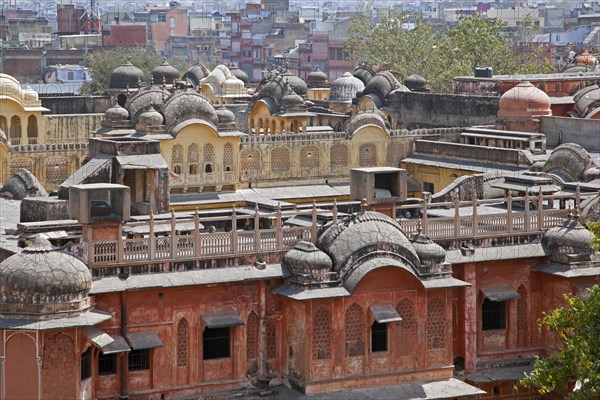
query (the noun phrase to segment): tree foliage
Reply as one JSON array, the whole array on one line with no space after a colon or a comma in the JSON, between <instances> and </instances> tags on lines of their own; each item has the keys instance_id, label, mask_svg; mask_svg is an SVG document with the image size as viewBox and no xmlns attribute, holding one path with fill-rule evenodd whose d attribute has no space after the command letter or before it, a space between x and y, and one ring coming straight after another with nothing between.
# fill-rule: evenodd
<instances>
[{"instance_id":1,"label":"tree foliage","mask_svg":"<svg viewBox=\"0 0 600 400\"><path fill-rule=\"evenodd\" d=\"M495 74L503 74L549 72L551 66L529 50L525 53L516 54L508 37L502 35L503 24L496 20L485 19L479 14L461 17L455 26L442 30L436 30L421 17L392 11L381 18L378 24L365 17L358 17L353 20L349 29L350 36L345 46L346 54L359 61L365 61L389 70L402 80L412 74L419 74L426 78L434 91L446 92L451 91L452 79L456 76L472 75L475 67L493 67Z\"/></svg>"},{"instance_id":2,"label":"tree foliage","mask_svg":"<svg viewBox=\"0 0 600 400\"><path fill-rule=\"evenodd\" d=\"M557 309L542 317L538 322L540 329L545 328L558 334L562 345L561 349L556 351L549 357L536 360L533 371L520 382L524 385L538 390L540 394L548 394L552 392L563 393L570 392L566 395L566 399L581 400L596 399L600 398L600 287L596 285L588 291L590 296L586 299L576 296L567 295L566 300L569 307Z\"/></svg>"},{"instance_id":3,"label":"tree foliage","mask_svg":"<svg viewBox=\"0 0 600 400\"><path fill-rule=\"evenodd\" d=\"M92 75L93 79L82 86L81 93L85 95L94 94L100 94L105 92L109 85L111 72L130 58L131 63L143 71L146 78L146 82L150 82L151 71L163 62L163 57L157 54L152 47L132 47L130 48L121 48L103 49L91 52L87 54L86 61ZM174 59L168 61L182 73L189 68L189 64L182 60Z\"/></svg>"}]
</instances>

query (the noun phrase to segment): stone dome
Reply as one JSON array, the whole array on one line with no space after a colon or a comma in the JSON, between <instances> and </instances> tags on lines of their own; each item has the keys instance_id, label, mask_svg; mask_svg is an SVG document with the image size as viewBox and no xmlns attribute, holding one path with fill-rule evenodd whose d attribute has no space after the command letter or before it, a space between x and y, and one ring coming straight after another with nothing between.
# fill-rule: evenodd
<instances>
[{"instance_id":1,"label":"stone dome","mask_svg":"<svg viewBox=\"0 0 600 400\"><path fill-rule=\"evenodd\" d=\"M183 78L190 81L194 87L197 87L204 78L210 74L208 68L198 61L197 63L193 65L184 73Z\"/></svg>"},{"instance_id":2,"label":"stone dome","mask_svg":"<svg viewBox=\"0 0 600 400\"><path fill-rule=\"evenodd\" d=\"M0 263L0 315L24 318L46 318L75 316L90 308L90 301L88 295L92 285L91 273L85 264L75 257L54 249L48 240L37 236L31 245Z\"/></svg>"},{"instance_id":3,"label":"stone dome","mask_svg":"<svg viewBox=\"0 0 600 400\"><path fill-rule=\"evenodd\" d=\"M121 89L132 88L137 87L139 83L145 81L145 76L142 70L136 67L128 60L114 70L113 70L111 74L109 88L114 89Z\"/></svg>"},{"instance_id":4,"label":"stone dome","mask_svg":"<svg viewBox=\"0 0 600 400\"><path fill-rule=\"evenodd\" d=\"M248 94L243 81L239 79L232 75L228 76L222 84L221 91L223 95L230 97L234 96L235 97L242 97Z\"/></svg>"},{"instance_id":5,"label":"stone dome","mask_svg":"<svg viewBox=\"0 0 600 400\"><path fill-rule=\"evenodd\" d=\"M303 98L296 93L291 86L286 83L284 90L286 94L281 100L279 106L280 110L285 111L302 111L306 110L306 104Z\"/></svg>"},{"instance_id":6,"label":"stone dome","mask_svg":"<svg viewBox=\"0 0 600 400\"><path fill-rule=\"evenodd\" d=\"M428 237L419 232L411 237L410 241L421 262L421 265L429 266L438 265L445 262L446 252L441 246L435 243Z\"/></svg>"},{"instance_id":7,"label":"stone dome","mask_svg":"<svg viewBox=\"0 0 600 400\"><path fill-rule=\"evenodd\" d=\"M595 162L586 150L580 145L572 143L565 143L554 149L546 161L541 171L559 176L565 182L575 182L585 180L586 172L596 166Z\"/></svg>"},{"instance_id":8,"label":"stone dome","mask_svg":"<svg viewBox=\"0 0 600 400\"><path fill-rule=\"evenodd\" d=\"M137 120L141 114L150 107L152 107L159 110L163 102L172 94L160 86L148 86L138 90L128 98L125 104L125 108L129 113L129 117L133 123L137 123Z\"/></svg>"},{"instance_id":9,"label":"stone dome","mask_svg":"<svg viewBox=\"0 0 600 400\"><path fill-rule=\"evenodd\" d=\"M360 128L366 125L375 125L380 127L385 130L386 128L386 124L384 120L381 116L374 112L363 112L355 114L350 120L348 127L348 132L353 133Z\"/></svg>"},{"instance_id":10,"label":"stone dome","mask_svg":"<svg viewBox=\"0 0 600 400\"><path fill-rule=\"evenodd\" d=\"M309 73L306 80L307 86L314 88L323 87L329 86L328 75L323 72L317 66L315 70Z\"/></svg>"},{"instance_id":11,"label":"stone dome","mask_svg":"<svg viewBox=\"0 0 600 400\"><path fill-rule=\"evenodd\" d=\"M394 76L391 72L387 71L383 71L372 78L366 86L362 94L364 95L371 94L375 94L379 96L382 100L386 99L389 94L394 90L401 87L400 83Z\"/></svg>"},{"instance_id":12,"label":"stone dome","mask_svg":"<svg viewBox=\"0 0 600 400\"><path fill-rule=\"evenodd\" d=\"M304 80L288 71L286 71L282 76L284 80L288 83L295 93L301 96L306 96L308 88L306 83Z\"/></svg>"},{"instance_id":13,"label":"stone dome","mask_svg":"<svg viewBox=\"0 0 600 400\"><path fill-rule=\"evenodd\" d=\"M406 78L404 82L404 86L406 86L410 91L419 92L429 92L428 84L427 80L423 77L419 75L413 74Z\"/></svg>"},{"instance_id":14,"label":"stone dome","mask_svg":"<svg viewBox=\"0 0 600 400\"><path fill-rule=\"evenodd\" d=\"M282 259L282 265L286 267L293 276L297 277L306 274L313 274L313 279L322 280L325 278L327 272L331 271L332 265L332 260L327 254L317 248L313 243L309 242L301 241L291 250L286 253Z\"/></svg>"},{"instance_id":15,"label":"stone dome","mask_svg":"<svg viewBox=\"0 0 600 400\"><path fill-rule=\"evenodd\" d=\"M237 130L237 126L235 116L235 114L224 106L222 106L216 109L216 114L218 118L218 130L223 132L228 131L233 131Z\"/></svg>"},{"instance_id":16,"label":"stone dome","mask_svg":"<svg viewBox=\"0 0 600 400\"><path fill-rule=\"evenodd\" d=\"M243 82L246 86L249 82L249 76L241 69L236 66L233 66L229 68L232 75Z\"/></svg>"},{"instance_id":17,"label":"stone dome","mask_svg":"<svg viewBox=\"0 0 600 400\"><path fill-rule=\"evenodd\" d=\"M180 79L181 75L179 71L174 67L169 64L165 57L163 63L152 70L152 79L155 84L162 84L163 82L166 84L172 84L176 81Z\"/></svg>"},{"instance_id":18,"label":"stone dome","mask_svg":"<svg viewBox=\"0 0 600 400\"><path fill-rule=\"evenodd\" d=\"M587 199L581 203L582 213L581 215L583 220L587 222L600 222L600 195Z\"/></svg>"},{"instance_id":19,"label":"stone dome","mask_svg":"<svg viewBox=\"0 0 600 400\"><path fill-rule=\"evenodd\" d=\"M166 99L162 106L162 114L164 118L165 125L170 129L181 123L191 119L198 119L203 120L211 125L216 129L218 125L218 118L214 107L206 97L195 91L190 90L176 92Z\"/></svg>"},{"instance_id":20,"label":"stone dome","mask_svg":"<svg viewBox=\"0 0 600 400\"><path fill-rule=\"evenodd\" d=\"M164 120L163 116L151 105L150 108L141 114L138 120L138 124L145 127L162 125Z\"/></svg>"},{"instance_id":21,"label":"stone dome","mask_svg":"<svg viewBox=\"0 0 600 400\"><path fill-rule=\"evenodd\" d=\"M369 82L376 74L373 70L373 69L363 63L355 69L353 76L361 80L365 86L369 83Z\"/></svg>"},{"instance_id":22,"label":"stone dome","mask_svg":"<svg viewBox=\"0 0 600 400\"><path fill-rule=\"evenodd\" d=\"M128 119L129 117L129 113L126 109L122 107L117 103L115 105L107 110L104 115L104 119L108 121L124 121Z\"/></svg>"},{"instance_id":23,"label":"stone dome","mask_svg":"<svg viewBox=\"0 0 600 400\"><path fill-rule=\"evenodd\" d=\"M591 85L580 90L574 95L573 100L575 103L575 108L580 118L588 118L591 114L595 114L594 111L600 109L600 87L597 85Z\"/></svg>"},{"instance_id":24,"label":"stone dome","mask_svg":"<svg viewBox=\"0 0 600 400\"><path fill-rule=\"evenodd\" d=\"M375 251L382 251L394 253L406 260L416 268L420 267L420 260L415 250L397 222L386 215L375 212L369 211L349 216L344 218L337 223L329 223L325 227L317 242L317 247L329 255L333 262L333 267L335 271L343 270L350 263L361 254L365 254Z\"/></svg>"},{"instance_id":25,"label":"stone dome","mask_svg":"<svg viewBox=\"0 0 600 400\"><path fill-rule=\"evenodd\" d=\"M552 115L551 106L551 99L547 94L530 83L530 82L526 81L520 83L500 96L498 118L501 119L530 119L539 116Z\"/></svg>"},{"instance_id":26,"label":"stone dome","mask_svg":"<svg viewBox=\"0 0 600 400\"><path fill-rule=\"evenodd\" d=\"M363 82L348 72L347 72L333 82L330 86L330 101L335 102L349 102L365 89Z\"/></svg>"},{"instance_id":27,"label":"stone dome","mask_svg":"<svg viewBox=\"0 0 600 400\"><path fill-rule=\"evenodd\" d=\"M270 98L273 102L278 103L285 94L284 89L285 85L280 75L272 75L270 79L258 88L253 97L254 102L263 98Z\"/></svg>"},{"instance_id":28,"label":"stone dome","mask_svg":"<svg viewBox=\"0 0 600 400\"><path fill-rule=\"evenodd\" d=\"M575 215L568 220L564 221L561 225L550 229L546 231L542 238L542 245L548 249L555 259L565 254L574 255L589 255L595 253L596 249L593 245L593 234L580 223Z\"/></svg>"},{"instance_id":29,"label":"stone dome","mask_svg":"<svg viewBox=\"0 0 600 400\"><path fill-rule=\"evenodd\" d=\"M0 91L2 95L7 96L16 100L21 103L23 99L21 86L18 80L11 76L6 74L0 73Z\"/></svg>"}]
</instances>

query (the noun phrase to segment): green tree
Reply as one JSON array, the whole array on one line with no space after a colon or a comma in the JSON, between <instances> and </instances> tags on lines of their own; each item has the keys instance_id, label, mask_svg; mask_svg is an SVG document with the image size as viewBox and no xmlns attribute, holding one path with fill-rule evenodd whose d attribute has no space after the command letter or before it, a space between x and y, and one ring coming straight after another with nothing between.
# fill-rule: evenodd
<instances>
[{"instance_id":1,"label":"green tree","mask_svg":"<svg viewBox=\"0 0 600 400\"><path fill-rule=\"evenodd\" d=\"M535 363L533 371L521 381L523 385L537 390L543 395L554 392L561 393L568 393L565 398L576 400L598 399L600 395L600 287L596 285L588 291L590 296L586 299L576 296L566 295L567 307L557 309L544 316L538 321L538 325L558 334L563 347L546 358L538 358Z\"/></svg>"},{"instance_id":2,"label":"green tree","mask_svg":"<svg viewBox=\"0 0 600 400\"><path fill-rule=\"evenodd\" d=\"M471 75L475 67L481 66L492 67L497 74L505 74L546 72L550 70L547 64L539 63L537 58L515 53L508 38L502 35L503 24L499 21L486 19L479 14L461 17L456 25L446 30L436 31L421 17L391 11L381 16L380 22L376 24L364 17L360 17L353 20L349 29L350 36L345 46L346 54L357 60L364 60L389 70L402 80L412 74L418 74L425 77L434 91L447 92L451 91L453 77L464 75Z\"/></svg>"},{"instance_id":3,"label":"green tree","mask_svg":"<svg viewBox=\"0 0 600 400\"><path fill-rule=\"evenodd\" d=\"M92 74L93 80L87 83L82 86L81 93L87 95L104 93L109 85L111 72L130 58L131 63L143 71L146 78L146 82L150 82L151 71L163 62L163 57L157 54L152 47L134 47L130 48L124 48L104 49L88 53L86 60L88 66ZM172 65L182 73L189 68L189 63L179 59L175 59L170 61Z\"/></svg>"}]
</instances>

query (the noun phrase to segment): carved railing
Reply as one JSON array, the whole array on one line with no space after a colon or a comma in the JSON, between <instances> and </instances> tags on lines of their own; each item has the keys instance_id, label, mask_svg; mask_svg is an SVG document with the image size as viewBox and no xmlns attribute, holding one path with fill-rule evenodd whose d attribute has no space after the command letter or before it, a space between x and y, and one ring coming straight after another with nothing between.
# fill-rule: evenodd
<instances>
[{"instance_id":1,"label":"carved railing","mask_svg":"<svg viewBox=\"0 0 600 400\"><path fill-rule=\"evenodd\" d=\"M88 244L88 262L91 269L101 271L94 275L105 275L107 269L140 266L139 270L146 272L153 270L146 265L158 265L165 270L171 270L165 263L191 262L201 266L201 260L232 259L249 255L262 256L289 251L300 241L316 241L319 224L328 219L338 221L338 208L335 202L318 209L315 204L309 209L284 211L279 207L273 212L260 212L256 208L254 213L238 215L234 207L229 217L200 217L197 212L190 218L176 218L173 214L169 220L157 220L151 216L149 221L128 223L126 229L145 225L147 234L143 237L93 242ZM555 206L579 207L583 195L577 194L565 194L540 197L529 196L501 199L431 203L424 202L419 205L400 205L394 207L396 215L405 215L406 209L413 209L411 215L423 215L419 219L396 219L403 231L409 236L420 231L432 239L441 241L506 237L518 235L539 234L569 218L570 209ZM285 223L288 218L302 216L310 218L311 226L295 226ZM159 221L161 227L170 222L170 230L157 232ZM441 217L433 217L435 209L444 210ZM479 214L485 204L490 205L486 213Z\"/></svg>"}]
</instances>

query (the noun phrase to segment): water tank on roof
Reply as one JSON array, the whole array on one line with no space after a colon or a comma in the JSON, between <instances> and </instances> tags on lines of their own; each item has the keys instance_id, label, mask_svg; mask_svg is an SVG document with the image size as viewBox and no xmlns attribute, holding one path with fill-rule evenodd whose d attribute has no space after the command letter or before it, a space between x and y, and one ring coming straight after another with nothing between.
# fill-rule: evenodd
<instances>
[{"instance_id":1,"label":"water tank on roof","mask_svg":"<svg viewBox=\"0 0 600 400\"><path fill-rule=\"evenodd\" d=\"M474 72L474 76L480 78L492 78L493 76L493 68L491 67L476 67Z\"/></svg>"}]
</instances>

